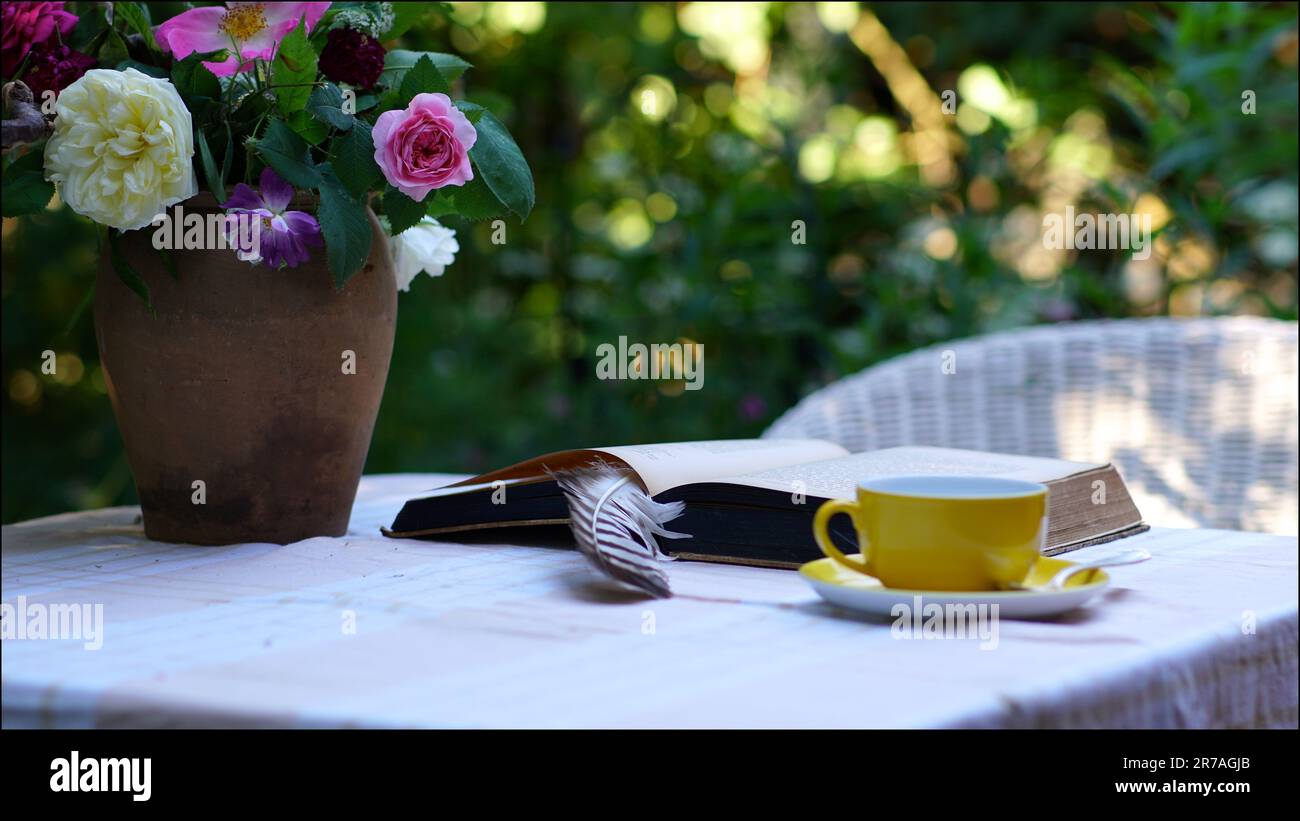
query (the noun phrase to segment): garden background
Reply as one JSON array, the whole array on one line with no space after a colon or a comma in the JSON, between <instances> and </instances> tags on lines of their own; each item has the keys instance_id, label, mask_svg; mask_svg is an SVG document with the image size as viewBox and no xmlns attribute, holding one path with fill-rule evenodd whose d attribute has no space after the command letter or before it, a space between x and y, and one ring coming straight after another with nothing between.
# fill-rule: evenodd
<instances>
[{"instance_id":1,"label":"garden background","mask_svg":"<svg viewBox=\"0 0 1300 821\"><path fill-rule=\"evenodd\" d=\"M505 245L493 245L490 224L456 224L462 252L441 279L420 278L400 298L396 348L366 472L478 471L549 450L604 444L754 436L805 393L838 377L928 343L1022 325L1102 317L1247 314L1297 318L1297 13L1295 5L722 3L638 4L453 3L434 8L400 45L456 53L476 66L459 95L491 105L516 136L537 177L537 207L525 224L507 223ZM98 362L87 296L98 254L93 225L56 204L42 215L3 221L3 521L136 501ZM1042 214L1066 208L1151 215L1158 237L1148 261L1122 251L1053 251L1041 243ZM685 392L682 382L602 381L595 377L596 347L623 335L640 342L704 343L704 389ZM58 355L56 375L40 372L45 349Z\"/></svg>"}]
</instances>

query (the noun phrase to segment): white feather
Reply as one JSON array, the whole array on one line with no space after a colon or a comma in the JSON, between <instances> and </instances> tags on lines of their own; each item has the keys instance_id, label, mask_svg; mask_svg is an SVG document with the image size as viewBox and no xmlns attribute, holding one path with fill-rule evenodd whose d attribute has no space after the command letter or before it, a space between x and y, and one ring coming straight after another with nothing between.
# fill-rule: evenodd
<instances>
[{"instance_id":1,"label":"white feather","mask_svg":"<svg viewBox=\"0 0 1300 821\"><path fill-rule=\"evenodd\" d=\"M656 538L689 538L689 534L674 533L663 526L685 510L682 502L664 504L654 501L634 480L630 473L599 461L588 467L550 473L566 496L570 514L570 523L578 548L594 566L618 582L657 597L671 597L667 575L659 563L673 559L660 550Z\"/></svg>"}]
</instances>

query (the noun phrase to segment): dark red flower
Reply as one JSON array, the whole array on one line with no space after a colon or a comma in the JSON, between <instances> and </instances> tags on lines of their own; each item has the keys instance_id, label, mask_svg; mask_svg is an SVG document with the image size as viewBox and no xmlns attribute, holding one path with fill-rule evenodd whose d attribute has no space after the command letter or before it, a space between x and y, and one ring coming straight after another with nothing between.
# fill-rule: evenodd
<instances>
[{"instance_id":1,"label":"dark red flower","mask_svg":"<svg viewBox=\"0 0 1300 821\"><path fill-rule=\"evenodd\" d=\"M379 41L361 32L348 28L337 28L329 32L326 45L320 55L319 68L326 77L335 82L348 84L361 89L371 89L378 80L384 68L385 50Z\"/></svg>"},{"instance_id":2,"label":"dark red flower","mask_svg":"<svg viewBox=\"0 0 1300 821\"><path fill-rule=\"evenodd\" d=\"M96 59L76 51L64 44L57 44L52 41L31 49L29 65L22 78L31 90L39 105L45 91L60 92L96 65Z\"/></svg>"}]
</instances>

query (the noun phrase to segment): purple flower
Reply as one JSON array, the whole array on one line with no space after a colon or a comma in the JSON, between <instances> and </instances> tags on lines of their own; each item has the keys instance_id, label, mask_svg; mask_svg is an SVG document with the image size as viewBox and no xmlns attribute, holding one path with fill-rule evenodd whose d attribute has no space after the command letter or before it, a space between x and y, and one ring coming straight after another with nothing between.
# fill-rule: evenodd
<instances>
[{"instance_id":1,"label":"purple flower","mask_svg":"<svg viewBox=\"0 0 1300 821\"><path fill-rule=\"evenodd\" d=\"M228 200L220 205L230 216L228 231L232 243L242 258L264 262L274 268L282 266L294 267L310 259L308 246L319 247L323 245L320 228L315 218L306 212L285 210L293 199L295 189L268 166L260 175L260 194L244 183L239 183ZM248 219L236 215L251 215L260 220L260 230L250 226Z\"/></svg>"},{"instance_id":2,"label":"purple flower","mask_svg":"<svg viewBox=\"0 0 1300 821\"><path fill-rule=\"evenodd\" d=\"M746 421L754 421L763 417L767 411L766 403L762 397L753 393L749 393L742 397L738 405L738 413L741 418Z\"/></svg>"}]
</instances>

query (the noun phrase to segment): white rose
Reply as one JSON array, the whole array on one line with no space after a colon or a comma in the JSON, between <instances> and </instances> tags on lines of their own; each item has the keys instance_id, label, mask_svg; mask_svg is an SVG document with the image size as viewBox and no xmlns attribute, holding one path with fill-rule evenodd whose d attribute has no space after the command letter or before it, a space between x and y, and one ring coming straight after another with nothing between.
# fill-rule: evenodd
<instances>
[{"instance_id":1,"label":"white rose","mask_svg":"<svg viewBox=\"0 0 1300 821\"><path fill-rule=\"evenodd\" d=\"M194 150L191 116L171 82L151 77L129 67L124 71L93 69L62 91L57 97L55 129L45 148L46 177L57 185L61 197L71 209L98 222L123 230L137 229L148 224L166 207L197 194L192 161Z\"/></svg>"},{"instance_id":2,"label":"white rose","mask_svg":"<svg viewBox=\"0 0 1300 821\"><path fill-rule=\"evenodd\" d=\"M434 277L442 275L446 266L451 265L459 249L454 230L442 226L435 218L425 216L420 222L390 239L398 290L407 291L412 280L422 271Z\"/></svg>"}]
</instances>

